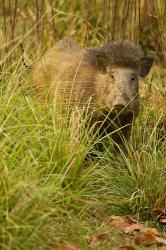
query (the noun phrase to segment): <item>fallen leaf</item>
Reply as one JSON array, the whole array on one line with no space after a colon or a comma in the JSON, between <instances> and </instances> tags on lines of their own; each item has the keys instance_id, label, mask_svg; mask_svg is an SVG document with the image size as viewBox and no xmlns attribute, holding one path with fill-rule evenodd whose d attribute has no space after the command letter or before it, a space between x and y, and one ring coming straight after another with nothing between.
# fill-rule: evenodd
<instances>
[{"instance_id":1,"label":"fallen leaf","mask_svg":"<svg viewBox=\"0 0 166 250\"><path fill-rule=\"evenodd\" d=\"M166 239L159 237L154 236L156 235L148 235L148 234L144 236L140 236L135 239L135 243L138 245L149 246L157 245L158 246L166 246Z\"/></svg>"},{"instance_id":2,"label":"fallen leaf","mask_svg":"<svg viewBox=\"0 0 166 250\"><path fill-rule=\"evenodd\" d=\"M145 226L143 224L135 223L131 225L126 227L124 230L125 233L129 233L140 232L144 232L145 230Z\"/></svg>"},{"instance_id":3,"label":"fallen leaf","mask_svg":"<svg viewBox=\"0 0 166 250\"><path fill-rule=\"evenodd\" d=\"M155 236L153 235L147 235L143 236L140 236L135 239L135 242L137 245L150 246L157 244L157 241Z\"/></svg>"},{"instance_id":4,"label":"fallen leaf","mask_svg":"<svg viewBox=\"0 0 166 250\"><path fill-rule=\"evenodd\" d=\"M155 208L153 211L156 215L160 217L161 216L166 216L166 210L158 208Z\"/></svg>"},{"instance_id":5,"label":"fallen leaf","mask_svg":"<svg viewBox=\"0 0 166 250\"><path fill-rule=\"evenodd\" d=\"M160 235L156 228L152 228L148 227L146 228L145 226L144 232L150 235L160 236Z\"/></svg>"},{"instance_id":6,"label":"fallen leaf","mask_svg":"<svg viewBox=\"0 0 166 250\"><path fill-rule=\"evenodd\" d=\"M131 246L122 246L122 248L121 246L119 250L136 250L135 247Z\"/></svg>"},{"instance_id":7,"label":"fallen leaf","mask_svg":"<svg viewBox=\"0 0 166 250\"><path fill-rule=\"evenodd\" d=\"M136 221L131 218L127 216L112 216L110 217L106 220L106 222L107 224L112 227L116 227L119 228L124 229L130 225L137 223Z\"/></svg>"},{"instance_id":8,"label":"fallen leaf","mask_svg":"<svg viewBox=\"0 0 166 250\"><path fill-rule=\"evenodd\" d=\"M159 236L159 235L158 231L154 228L146 227L142 224L141 224L127 216L111 216L106 222L109 226L118 228L124 232L128 234L137 233L137 232L146 233L152 235Z\"/></svg>"},{"instance_id":9,"label":"fallen leaf","mask_svg":"<svg viewBox=\"0 0 166 250\"><path fill-rule=\"evenodd\" d=\"M161 216L159 220L160 223L165 225L166 223L166 216Z\"/></svg>"},{"instance_id":10,"label":"fallen leaf","mask_svg":"<svg viewBox=\"0 0 166 250\"><path fill-rule=\"evenodd\" d=\"M166 246L166 239L160 237L156 237L157 241L157 245L160 246Z\"/></svg>"},{"instance_id":11,"label":"fallen leaf","mask_svg":"<svg viewBox=\"0 0 166 250\"><path fill-rule=\"evenodd\" d=\"M94 236L87 236L86 238L90 243L91 248L95 248L99 246L101 244L107 240L108 240L109 236L108 238L108 234L104 233L102 234L101 234Z\"/></svg>"},{"instance_id":12,"label":"fallen leaf","mask_svg":"<svg viewBox=\"0 0 166 250\"><path fill-rule=\"evenodd\" d=\"M63 240L59 241L53 241L50 245L50 246L49 250L80 250L80 248L78 244L70 242L62 241Z\"/></svg>"},{"instance_id":13,"label":"fallen leaf","mask_svg":"<svg viewBox=\"0 0 166 250\"><path fill-rule=\"evenodd\" d=\"M154 209L153 211L158 217L159 222L164 225L166 224L166 210L158 208Z\"/></svg>"}]
</instances>

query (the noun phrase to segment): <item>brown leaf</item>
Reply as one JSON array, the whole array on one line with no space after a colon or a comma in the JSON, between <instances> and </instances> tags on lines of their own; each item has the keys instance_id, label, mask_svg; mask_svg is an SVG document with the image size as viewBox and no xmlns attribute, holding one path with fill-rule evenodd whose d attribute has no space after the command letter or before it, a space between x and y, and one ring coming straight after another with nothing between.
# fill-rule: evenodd
<instances>
[{"instance_id":1,"label":"brown leaf","mask_svg":"<svg viewBox=\"0 0 166 250\"><path fill-rule=\"evenodd\" d=\"M90 236L86 237L89 242L90 242L90 246L93 248L95 248L99 246L101 244L107 240L108 240L109 236L108 238L108 234L104 233L102 234L101 234L94 236Z\"/></svg>"},{"instance_id":2,"label":"brown leaf","mask_svg":"<svg viewBox=\"0 0 166 250\"><path fill-rule=\"evenodd\" d=\"M78 244L70 242L62 241L63 240L59 241L53 241L50 245L50 246L49 250L80 250L80 248Z\"/></svg>"},{"instance_id":3,"label":"brown leaf","mask_svg":"<svg viewBox=\"0 0 166 250\"><path fill-rule=\"evenodd\" d=\"M109 226L118 228L123 229L124 229L130 225L134 224L137 222L131 218L127 216L112 216L108 218L106 222L108 225L109 223Z\"/></svg>"},{"instance_id":4,"label":"brown leaf","mask_svg":"<svg viewBox=\"0 0 166 250\"><path fill-rule=\"evenodd\" d=\"M165 225L166 223L166 216L161 216L159 220L160 223Z\"/></svg>"},{"instance_id":5,"label":"brown leaf","mask_svg":"<svg viewBox=\"0 0 166 250\"><path fill-rule=\"evenodd\" d=\"M155 245L160 246L166 246L166 239L159 237L154 236L156 235L148 235L148 234L144 236L140 236L135 239L135 243L138 245L149 246Z\"/></svg>"},{"instance_id":6,"label":"brown leaf","mask_svg":"<svg viewBox=\"0 0 166 250\"><path fill-rule=\"evenodd\" d=\"M160 217L161 216L166 216L166 210L158 208L155 208L153 211L156 215Z\"/></svg>"},{"instance_id":7,"label":"brown leaf","mask_svg":"<svg viewBox=\"0 0 166 250\"><path fill-rule=\"evenodd\" d=\"M150 246L157 244L157 241L155 236L153 235L147 235L143 236L140 236L135 239L135 242L137 245Z\"/></svg>"},{"instance_id":8,"label":"brown leaf","mask_svg":"<svg viewBox=\"0 0 166 250\"><path fill-rule=\"evenodd\" d=\"M142 224L135 223L125 228L124 232L127 233L142 232L144 232L145 228L146 227Z\"/></svg>"},{"instance_id":9,"label":"brown leaf","mask_svg":"<svg viewBox=\"0 0 166 250\"><path fill-rule=\"evenodd\" d=\"M154 228L146 227L142 224L136 223L127 227L126 228L124 231L125 233L129 233L130 234L139 232L141 233L145 233L151 235L159 236L160 235L159 232Z\"/></svg>"},{"instance_id":10,"label":"brown leaf","mask_svg":"<svg viewBox=\"0 0 166 250\"><path fill-rule=\"evenodd\" d=\"M166 210L158 208L154 209L153 211L158 217L159 222L164 225L166 224Z\"/></svg>"},{"instance_id":11,"label":"brown leaf","mask_svg":"<svg viewBox=\"0 0 166 250\"><path fill-rule=\"evenodd\" d=\"M138 223L134 220L127 216L111 216L107 222L106 222L109 226L118 228L124 232L130 234L140 232L149 234L159 236L159 235L158 231L154 228L145 227L143 224Z\"/></svg>"},{"instance_id":12,"label":"brown leaf","mask_svg":"<svg viewBox=\"0 0 166 250\"><path fill-rule=\"evenodd\" d=\"M159 246L166 246L166 239L160 237L156 237L158 247Z\"/></svg>"},{"instance_id":13,"label":"brown leaf","mask_svg":"<svg viewBox=\"0 0 166 250\"><path fill-rule=\"evenodd\" d=\"M122 248L121 246L119 250L136 250L135 247L131 246L122 246Z\"/></svg>"},{"instance_id":14,"label":"brown leaf","mask_svg":"<svg viewBox=\"0 0 166 250\"><path fill-rule=\"evenodd\" d=\"M145 233L149 234L150 235L160 236L159 232L156 230L158 229L152 228L147 227L146 229L145 227Z\"/></svg>"}]
</instances>

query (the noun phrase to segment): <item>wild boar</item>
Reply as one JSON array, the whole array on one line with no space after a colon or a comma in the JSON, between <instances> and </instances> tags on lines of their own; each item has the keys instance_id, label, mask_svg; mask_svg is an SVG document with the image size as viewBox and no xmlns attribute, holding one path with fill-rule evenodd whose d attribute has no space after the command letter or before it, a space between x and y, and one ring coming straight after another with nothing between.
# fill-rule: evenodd
<instances>
[{"instance_id":1,"label":"wild boar","mask_svg":"<svg viewBox=\"0 0 166 250\"><path fill-rule=\"evenodd\" d=\"M33 81L40 97L43 99L51 98L59 100L63 100L62 103L63 109L68 102L72 107L83 108L88 108L88 113L92 112L91 122L91 126L101 135L115 131L119 127L121 135L119 133L113 133L113 140L120 145L122 142L122 137L129 138L132 124L138 114L140 105L139 90L139 76L144 77L147 75L153 63L154 59L151 57L144 57L141 49L132 43L127 41L110 43L104 45L100 47L85 48L79 47L70 37L57 42L55 46L48 50L41 61L40 61L34 66L33 75Z\"/></svg>"}]
</instances>

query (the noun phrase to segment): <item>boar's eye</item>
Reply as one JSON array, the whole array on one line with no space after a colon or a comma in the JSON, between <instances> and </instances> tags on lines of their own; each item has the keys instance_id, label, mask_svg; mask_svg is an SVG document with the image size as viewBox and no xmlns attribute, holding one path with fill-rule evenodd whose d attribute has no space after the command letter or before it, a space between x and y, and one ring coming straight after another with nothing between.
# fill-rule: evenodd
<instances>
[{"instance_id":1,"label":"boar's eye","mask_svg":"<svg viewBox=\"0 0 166 250\"><path fill-rule=\"evenodd\" d=\"M112 72L110 75L111 80L113 81L114 79L114 74Z\"/></svg>"},{"instance_id":2,"label":"boar's eye","mask_svg":"<svg viewBox=\"0 0 166 250\"><path fill-rule=\"evenodd\" d=\"M131 74L131 81L135 81L137 77L136 76L134 73L132 76Z\"/></svg>"}]
</instances>

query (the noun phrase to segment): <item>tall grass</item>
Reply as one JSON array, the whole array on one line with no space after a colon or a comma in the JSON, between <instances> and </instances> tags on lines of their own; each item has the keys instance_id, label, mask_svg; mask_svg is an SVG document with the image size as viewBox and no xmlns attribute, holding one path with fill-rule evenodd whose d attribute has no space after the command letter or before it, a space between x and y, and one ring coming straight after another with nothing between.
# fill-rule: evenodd
<instances>
[{"instance_id":1,"label":"tall grass","mask_svg":"<svg viewBox=\"0 0 166 250\"><path fill-rule=\"evenodd\" d=\"M45 1L43 6L43 1L18 1L4 1L0 16L1 20L0 29L1 34L0 47L1 62L0 97L0 245L2 249L46 249L53 239L58 240L62 239L79 242L83 249L89 249L85 235L108 231L101 215L133 215L141 221L149 221L157 225L153 212L156 207L165 209L166 205L166 168L165 111L161 104L165 101L164 90L165 73L162 67L165 59L164 41L165 33L164 27L165 19L165 3L160 1L97 1L93 3L89 1L84 2L74 1ZM100 141L105 149L101 152L92 147L95 142L84 126L85 120L82 121L81 138L74 154L71 145L70 126L66 126L66 121L55 116L55 106L51 104L42 104L37 99L31 83L30 71L22 66L22 52L19 44L23 44L27 58L32 60L36 57L36 53L41 53L56 40L66 35L74 37L86 45L93 45L106 40L113 40L127 38L143 45L145 51L153 50L159 57L161 64L155 68L146 83L142 84L146 91L142 99L142 109L132 131L131 144L126 143L127 156L123 154L114 155L111 138L107 137ZM151 17L156 24L155 28L152 28ZM73 124L71 116L68 124ZM115 239L115 247L120 245ZM106 249L110 247L105 245L102 249ZM36 44L40 45L36 50ZM143 17L147 17L146 22Z\"/></svg>"}]
</instances>

